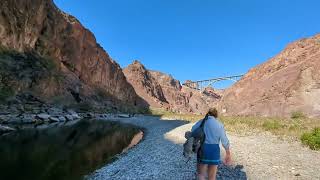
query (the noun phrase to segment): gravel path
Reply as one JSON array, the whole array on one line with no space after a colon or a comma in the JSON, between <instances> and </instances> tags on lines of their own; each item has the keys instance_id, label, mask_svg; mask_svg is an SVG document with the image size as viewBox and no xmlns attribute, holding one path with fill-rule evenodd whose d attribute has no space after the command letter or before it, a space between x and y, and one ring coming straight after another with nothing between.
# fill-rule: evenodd
<instances>
[{"instance_id":1,"label":"gravel path","mask_svg":"<svg viewBox=\"0 0 320 180\"><path fill-rule=\"evenodd\" d=\"M92 175L88 176L88 179L98 180L101 179L159 179L163 180L170 179L195 179L195 169L196 159L194 158L187 163L182 154L182 144L185 140L184 133L191 129L192 124L187 124L187 122L175 120L161 120L155 117L142 116L140 117L117 119L119 121L134 124L146 128L145 136L143 141L139 143L136 147L121 155L118 160L95 171ZM228 134L232 147L233 161L233 165L229 167L221 165L219 168L217 179L299 179L320 179L320 152L315 152L303 147L298 143L288 143L278 139L270 134L266 134L251 136L239 136Z\"/></svg>"}]
</instances>

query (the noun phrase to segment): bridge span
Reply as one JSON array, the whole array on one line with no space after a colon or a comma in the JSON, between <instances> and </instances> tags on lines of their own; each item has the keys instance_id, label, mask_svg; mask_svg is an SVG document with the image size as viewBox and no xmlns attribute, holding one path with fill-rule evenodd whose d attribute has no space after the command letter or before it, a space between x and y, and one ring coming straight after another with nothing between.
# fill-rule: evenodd
<instances>
[{"instance_id":1,"label":"bridge span","mask_svg":"<svg viewBox=\"0 0 320 180\"><path fill-rule=\"evenodd\" d=\"M204 89L211 86L215 83L221 81L230 80L236 82L239 80L244 76L242 75L237 75L233 76L230 76L214 78L206 80L191 81L187 81L184 83L182 84L190 88L196 89L202 92L204 91Z\"/></svg>"}]
</instances>

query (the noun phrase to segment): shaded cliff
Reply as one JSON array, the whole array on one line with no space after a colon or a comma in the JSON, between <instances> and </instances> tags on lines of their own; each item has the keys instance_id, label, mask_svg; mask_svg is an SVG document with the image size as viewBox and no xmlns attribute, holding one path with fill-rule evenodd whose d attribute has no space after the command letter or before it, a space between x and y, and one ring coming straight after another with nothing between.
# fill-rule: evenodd
<instances>
[{"instance_id":1,"label":"shaded cliff","mask_svg":"<svg viewBox=\"0 0 320 180\"><path fill-rule=\"evenodd\" d=\"M228 115L246 115L269 116L288 116L294 112L302 112L310 116L320 116L320 70L320 35L316 35L316 36L299 40L290 44L280 53L266 62L252 69L238 82L226 91L220 103L220 107L221 111Z\"/></svg>"},{"instance_id":2,"label":"shaded cliff","mask_svg":"<svg viewBox=\"0 0 320 180\"><path fill-rule=\"evenodd\" d=\"M30 92L34 94L48 102L55 102L71 104L82 102L88 102L95 105L113 105L116 109L119 105L146 107L147 103L137 96L133 88L127 81L120 67L103 49L97 42L93 34L88 30L75 18L59 10L55 5L52 0L2 0L0 10L0 41L1 51L0 62L3 69L7 66L21 68L16 70L22 70L19 76L13 76L13 78L4 78L9 72L1 71L1 82L0 91L9 91L9 95L22 93L26 91ZM32 66L37 66L39 70L35 71ZM28 64L24 63L28 60Z\"/></svg>"}]
</instances>

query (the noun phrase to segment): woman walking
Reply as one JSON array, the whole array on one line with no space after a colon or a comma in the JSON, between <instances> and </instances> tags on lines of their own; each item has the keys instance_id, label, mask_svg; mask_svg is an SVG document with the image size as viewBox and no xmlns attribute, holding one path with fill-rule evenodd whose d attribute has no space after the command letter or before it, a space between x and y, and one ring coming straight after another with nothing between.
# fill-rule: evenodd
<instances>
[{"instance_id":1,"label":"woman walking","mask_svg":"<svg viewBox=\"0 0 320 180\"><path fill-rule=\"evenodd\" d=\"M216 180L217 168L221 162L220 157L220 149L219 145L220 141L226 152L226 155L224 163L226 164L230 164L231 160L230 145L223 125L218 119L218 112L216 108L211 108L208 112L204 119L199 121L193 126L191 132L198 128L201 124L201 122L205 120L203 130L205 135L205 139L199 150L197 154L197 171L199 180L204 180L207 173L209 180Z\"/></svg>"}]
</instances>

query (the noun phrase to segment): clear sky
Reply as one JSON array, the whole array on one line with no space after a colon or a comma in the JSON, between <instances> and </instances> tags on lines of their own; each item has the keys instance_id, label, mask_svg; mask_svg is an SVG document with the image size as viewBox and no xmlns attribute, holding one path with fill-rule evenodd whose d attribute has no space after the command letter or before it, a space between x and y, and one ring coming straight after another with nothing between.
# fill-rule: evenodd
<instances>
[{"instance_id":1,"label":"clear sky","mask_svg":"<svg viewBox=\"0 0 320 180\"><path fill-rule=\"evenodd\" d=\"M314 35L320 32L320 0L314 0L193 0L54 0L58 7L79 19L81 23L95 34L97 40L110 55L114 59L124 68L135 59L140 60L147 68L164 72L172 75L182 82L188 79L193 80L201 80L221 76L243 74L253 67L267 60L278 53L289 43L298 39ZM217 84L217 88L226 87L228 83Z\"/></svg>"}]
</instances>

